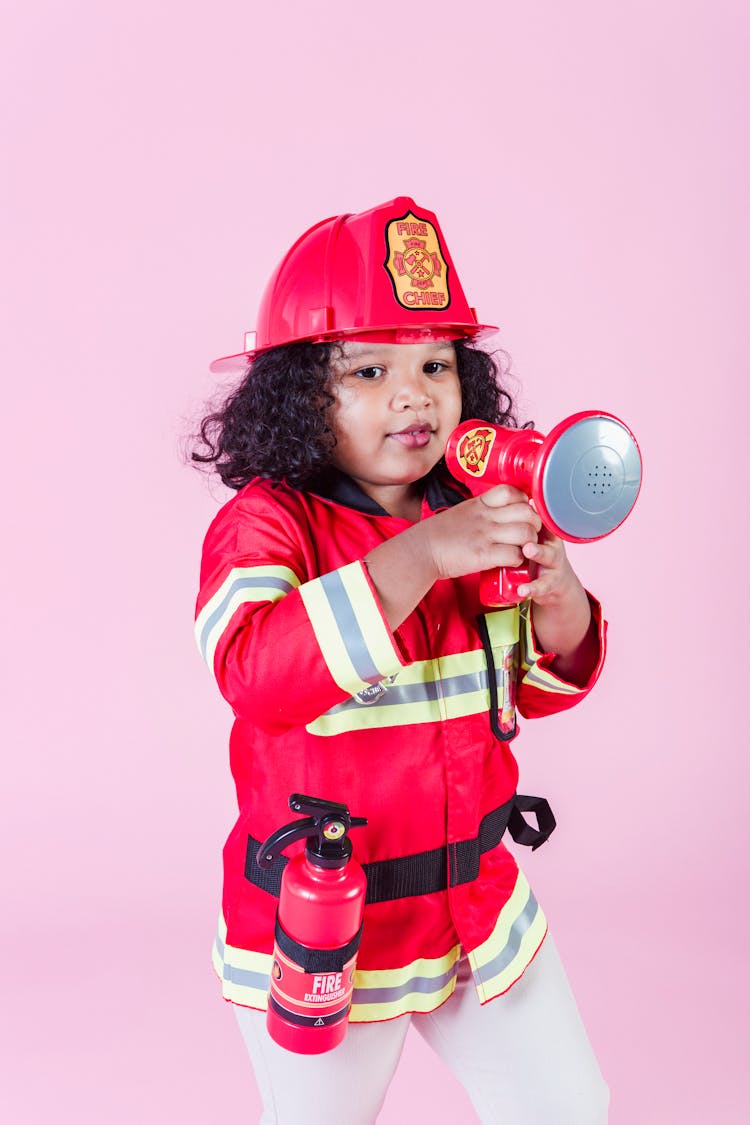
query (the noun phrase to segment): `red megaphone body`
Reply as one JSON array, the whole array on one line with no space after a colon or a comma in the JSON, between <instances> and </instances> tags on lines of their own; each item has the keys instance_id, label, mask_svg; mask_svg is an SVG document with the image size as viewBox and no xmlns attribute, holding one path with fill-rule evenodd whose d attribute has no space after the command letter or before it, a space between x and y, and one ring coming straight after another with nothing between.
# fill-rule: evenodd
<instances>
[{"instance_id":1,"label":"red megaphone body","mask_svg":"<svg viewBox=\"0 0 750 1125\"><path fill-rule=\"evenodd\" d=\"M462 423L450 436L445 455L447 467L454 477L466 484L475 496L498 484L510 484L529 494L545 526L559 538L580 543L597 540L611 533L627 518L637 499L641 481L641 456L634 435L621 420L605 412L585 411L570 416L554 427L546 437L532 429L513 429L473 419ZM531 580L527 566L483 572L479 591L484 605L500 605L520 602L516 587Z\"/></svg>"}]
</instances>

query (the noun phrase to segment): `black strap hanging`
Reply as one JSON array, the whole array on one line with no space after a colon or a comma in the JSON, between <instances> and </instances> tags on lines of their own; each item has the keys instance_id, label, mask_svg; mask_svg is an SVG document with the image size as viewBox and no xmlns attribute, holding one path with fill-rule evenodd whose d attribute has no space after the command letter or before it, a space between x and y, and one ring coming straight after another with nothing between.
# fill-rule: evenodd
<instances>
[{"instance_id":1,"label":"black strap hanging","mask_svg":"<svg viewBox=\"0 0 750 1125\"><path fill-rule=\"evenodd\" d=\"M534 851L547 840L556 827L556 821L549 804L545 798L516 794L514 805L508 823L508 829L515 842L523 846L530 846ZM534 828L527 822L522 814L526 812L531 812L536 816L538 827Z\"/></svg>"},{"instance_id":2,"label":"black strap hanging","mask_svg":"<svg viewBox=\"0 0 750 1125\"><path fill-rule=\"evenodd\" d=\"M514 712L514 724L511 731L503 731L498 721L499 703L496 668L493 648L485 615L480 615L477 619L478 630L481 638L487 665L488 682L490 702L489 711L489 721L493 735L500 741L511 741L516 735L518 730L516 717Z\"/></svg>"}]
</instances>

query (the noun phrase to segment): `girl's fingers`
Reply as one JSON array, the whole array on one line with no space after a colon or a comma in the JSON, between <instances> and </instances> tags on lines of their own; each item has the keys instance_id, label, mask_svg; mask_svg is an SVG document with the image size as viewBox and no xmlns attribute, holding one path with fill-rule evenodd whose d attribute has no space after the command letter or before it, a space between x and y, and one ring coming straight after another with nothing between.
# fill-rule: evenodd
<instances>
[{"instance_id":1,"label":"girl's fingers","mask_svg":"<svg viewBox=\"0 0 750 1125\"><path fill-rule=\"evenodd\" d=\"M493 545L488 555L488 561L486 565L483 564L483 569L491 569L497 567L511 568L514 569L524 564L524 559L519 546L515 546L506 542Z\"/></svg>"},{"instance_id":2,"label":"girl's fingers","mask_svg":"<svg viewBox=\"0 0 750 1125\"><path fill-rule=\"evenodd\" d=\"M531 507L525 494L512 486L500 485L481 495L477 499L479 503L492 511L493 518L498 521L522 521L535 528L536 532L540 532L542 526L541 519L536 511Z\"/></svg>"},{"instance_id":3,"label":"girl's fingers","mask_svg":"<svg viewBox=\"0 0 750 1125\"><path fill-rule=\"evenodd\" d=\"M519 523L503 523L490 530L488 538L498 544L506 543L515 545L520 548L533 543L533 538L537 532L527 522Z\"/></svg>"},{"instance_id":4,"label":"girl's fingers","mask_svg":"<svg viewBox=\"0 0 750 1125\"><path fill-rule=\"evenodd\" d=\"M526 494L522 490L510 485L501 484L493 487L487 491L480 494L478 498L482 504L490 508L503 507L510 504L522 502L525 506L529 507L529 500Z\"/></svg>"},{"instance_id":5,"label":"girl's fingers","mask_svg":"<svg viewBox=\"0 0 750 1125\"><path fill-rule=\"evenodd\" d=\"M552 584L547 581L543 578L539 578L528 583L519 585L517 589L518 595L522 598L530 598L537 601L543 598L551 592Z\"/></svg>"},{"instance_id":6,"label":"girl's fingers","mask_svg":"<svg viewBox=\"0 0 750 1125\"><path fill-rule=\"evenodd\" d=\"M565 557L564 553L560 549L560 540L555 540L555 543L529 542L522 544L522 550L525 557L534 561L540 566L550 569L561 565Z\"/></svg>"}]
</instances>

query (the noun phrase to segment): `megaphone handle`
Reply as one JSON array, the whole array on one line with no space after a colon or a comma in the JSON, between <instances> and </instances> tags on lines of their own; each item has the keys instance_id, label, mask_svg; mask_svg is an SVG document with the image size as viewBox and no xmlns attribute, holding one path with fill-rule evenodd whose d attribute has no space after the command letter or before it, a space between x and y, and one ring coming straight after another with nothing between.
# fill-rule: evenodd
<instances>
[{"instance_id":1,"label":"megaphone handle","mask_svg":"<svg viewBox=\"0 0 750 1125\"><path fill-rule=\"evenodd\" d=\"M523 600L518 594L518 586L531 581L528 564L516 568L504 567L485 571L480 574L479 596L482 604L489 606L516 605Z\"/></svg>"}]
</instances>

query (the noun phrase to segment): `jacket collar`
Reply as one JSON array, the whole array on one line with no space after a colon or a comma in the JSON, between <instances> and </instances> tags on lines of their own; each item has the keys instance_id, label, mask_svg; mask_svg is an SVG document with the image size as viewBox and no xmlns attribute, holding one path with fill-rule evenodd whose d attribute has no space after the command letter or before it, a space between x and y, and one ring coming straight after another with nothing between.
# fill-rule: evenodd
<instances>
[{"instance_id":1,"label":"jacket collar","mask_svg":"<svg viewBox=\"0 0 750 1125\"><path fill-rule=\"evenodd\" d=\"M351 478L337 470L331 470L324 480L308 491L315 495L367 515L390 517L388 513L362 490ZM428 514L452 507L466 498L456 483L433 469L421 482L424 488L423 499L423 514Z\"/></svg>"}]
</instances>

